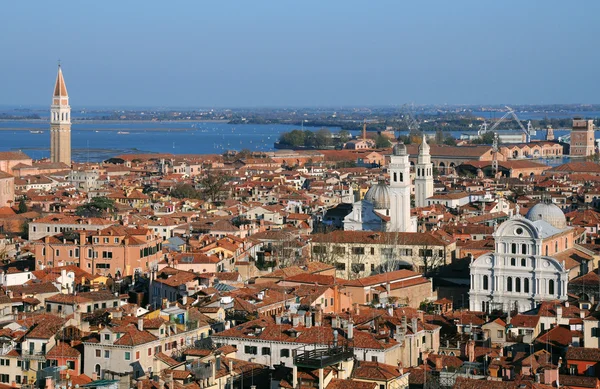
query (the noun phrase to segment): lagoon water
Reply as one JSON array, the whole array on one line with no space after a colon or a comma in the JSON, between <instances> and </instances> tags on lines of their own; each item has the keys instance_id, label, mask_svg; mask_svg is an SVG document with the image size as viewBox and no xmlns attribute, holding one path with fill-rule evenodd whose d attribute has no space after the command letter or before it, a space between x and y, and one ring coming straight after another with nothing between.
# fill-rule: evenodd
<instances>
[{"instance_id":1,"label":"lagoon water","mask_svg":"<svg viewBox=\"0 0 600 389\"><path fill-rule=\"evenodd\" d=\"M72 126L72 157L75 162L101 161L116 155L128 153L216 154L221 154L227 150L235 150L248 149L254 151L271 151L280 134L299 128L291 125L255 125L251 124L235 125L222 122L188 122L178 121L170 122L100 121L75 122ZM0 151L21 150L34 159L46 158L50 156L49 122L44 120L0 121ZM569 130L554 130L556 137L568 134ZM544 139L545 131L538 131L533 139ZM451 135L458 139L461 135L461 131L448 131ZM563 162L557 160L545 163L552 164ZM29 131L44 131L40 135ZM340 128L330 128L333 133ZM600 132L596 132L596 138L600 138Z\"/></svg>"},{"instance_id":2,"label":"lagoon water","mask_svg":"<svg viewBox=\"0 0 600 389\"><path fill-rule=\"evenodd\" d=\"M297 128L297 126L283 125L233 125L221 122L126 122L96 121L75 123L72 126L72 148L73 160L79 162L103 160L115 155L126 153L221 154L225 151L247 149L254 151L266 151L273 150L273 143L278 140L281 133ZM48 121L0 121L0 151L21 150L35 159L49 157L50 134ZM40 135L29 131L44 131Z\"/></svg>"}]
</instances>

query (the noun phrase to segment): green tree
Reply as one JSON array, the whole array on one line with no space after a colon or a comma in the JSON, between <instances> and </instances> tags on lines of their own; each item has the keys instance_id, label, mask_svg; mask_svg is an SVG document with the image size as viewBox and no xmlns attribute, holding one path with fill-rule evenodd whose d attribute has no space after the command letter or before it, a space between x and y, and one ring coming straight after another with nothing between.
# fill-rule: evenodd
<instances>
[{"instance_id":1,"label":"green tree","mask_svg":"<svg viewBox=\"0 0 600 389\"><path fill-rule=\"evenodd\" d=\"M351 138L351 134L346 130L340 130L338 133L340 143L344 143L348 142Z\"/></svg>"},{"instance_id":2,"label":"green tree","mask_svg":"<svg viewBox=\"0 0 600 389\"><path fill-rule=\"evenodd\" d=\"M280 143L293 147L297 147L305 145L305 132L298 130L291 130L293 131L281 134L280 139Z\"/></svg>"},{"instance_id":3,"label":"green tree","mask_svg":"<svg viewBox=\"0 0 600 389\"><path fill-rule=\"evenodd\" d=\"M443 144L452 146L456 146L456 139L450 135L449 135L444 138Z\"/></svg>"},{"instance_id":4,"label":"green tree","mask_svg":"<svg viewBox=\"0 0 600 389\"><path fill-rule=\"evenodd\" d=\"M482 144L489 145L493 144L495 136L494 132L489 131L487 132L486 132L478 138L475 139L471 142L474 144Z\"/></svg>"},{"instance_id":5,"label":"green tree","mask_svg":"<svg viewBox=\"0 0 600 389\"><path fill-rule=\"evenodd\" d=\"M28 212L28 208L26 204L25 199L21 199L18 206L18 213L20 214Z\"/></svg>"},{"instance_id":6,"label":"green tree","mask_svg":"<svg viewBox=\"0 0 600 389\"><path fill-rule=\"evenodd\" d=\"M390 140L386 137L380 134L376 137L375 142L376 148L380 148L379 149L383 148L387 148L391 146L391 144Z\"/></svg>"},{"instance_id":7,"label":"green tree","mask_svg":"<svg viewBox=\"0 0 600 389\"><path fill-rule=\"evenodd\" d=\"M206 169L204 177L200 181L202 188L202 193L206 199L212 202L215 202L221 199L221 198L225 184L229 179L229 176L221 173L215 172L210 169Z\"/></svg>"},{"instance_id":8,"label":"green tree","mask_svg":"<svg viewBox=\"0 0 600 389\"><path fill-rule=\"evenodd\" d=\"M324 148L330 145L332 140L332 136L330 131L326 128L320 128L315 134L315 146L318 148Z\"/></svg>"},{"instance_id":9,"label":"green tree","mask_svg":"<svg viewBox=\"0 0 600 389\"><path fill-rule=\"evenodd\" d=\"M199 193L191 184L187 183L178 183L170 192L170 196L181 199L184 198L200 198Z\"/></svg>"},{"instance_id":10,"label":"green tree","mask_svg":"<svg viewBox=\"0 0 600 389\"><path fill-rule=\"evenodd\" d=\"M76 215L86 217L100 217L104 216L108 212L113 212L115 209L114 201L106 197L100 196L93 198L86 204L77 207L76 211Z\"/></svg>"}]
</instances>

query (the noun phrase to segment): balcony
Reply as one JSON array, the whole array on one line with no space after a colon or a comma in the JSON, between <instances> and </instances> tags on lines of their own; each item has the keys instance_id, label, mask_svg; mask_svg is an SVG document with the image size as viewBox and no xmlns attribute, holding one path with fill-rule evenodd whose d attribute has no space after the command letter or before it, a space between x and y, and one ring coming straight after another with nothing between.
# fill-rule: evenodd
<instances>
[{"instance_id":1,"label":"balcony","mask_svg":"<svg viewBox=\"0 0 600 389\"><path fill-rule=\"evenodd\" d=\"M21 359L25 360L29 359L38 360L44 361L46 359L45 357L46 353L44 352L35 351L27 350L28 351L23 351L22 354Z\"/></svg>"},{"instance_id":2,"label":"balcony","mask_svg":"<svg viewBox=\"0 0 600 389\"><path fill-rule=\"evenodd\" d=\"M340 363L340 362L354 357L354 348L346 345L341 346L330 344L329 347L323 348L319 348L302 352L298 352L298 350L294 350L294 365L301 367L315 369L322 368Z\"/></svg>"}]
</instances>

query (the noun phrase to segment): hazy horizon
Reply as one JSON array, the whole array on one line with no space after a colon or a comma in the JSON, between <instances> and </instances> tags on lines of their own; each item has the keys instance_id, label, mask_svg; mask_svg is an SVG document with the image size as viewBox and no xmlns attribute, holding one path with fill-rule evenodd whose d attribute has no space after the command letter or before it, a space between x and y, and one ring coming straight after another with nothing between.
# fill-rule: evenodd
<instances>
[{"instance_id":1,"label":"hazy horizon","mask_svg":"<svg viewBox=\"0 0 600 389\"><path fill-rule=\"evenodd\" d=\"M412 102L418 105L597 104L598 77L596 69L600 54L594 47L599 3L591 0L572 3L555 1L523 3L515 0L491 3L472 0L415 2L306 1L299 3L278 1L205 3L190 1L171 3L154 1L138 2L107 1L96 3L67 0L60 2L33 1L2 4L6 17L0 26L2 57L0 72L5 92L0 98L1 106L43 107L49 105L58 62L60 58L73 108L171 109L176 108L280 108L393 107Z\"/></svg>"}]
</instances>

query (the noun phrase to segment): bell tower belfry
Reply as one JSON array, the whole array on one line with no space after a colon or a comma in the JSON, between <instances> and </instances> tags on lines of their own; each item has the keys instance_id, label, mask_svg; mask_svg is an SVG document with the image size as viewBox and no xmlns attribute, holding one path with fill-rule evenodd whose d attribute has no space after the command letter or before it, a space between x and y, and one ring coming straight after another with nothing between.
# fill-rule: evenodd
<instances>
[{"instance_id":1,"label":"bell tower belfry","mask_svg":"<svg viewBox=\"0 0 600 389\"><path fill-rule=\"evenodd\" d=\"M57 77L54 90L51 107L50 126L51 146L50 144L51 154L51 162L55 163L62 162L71 167L71 110L69 104L69 99L61 67L59 63Z\"/></svg>"}]
</instances>

